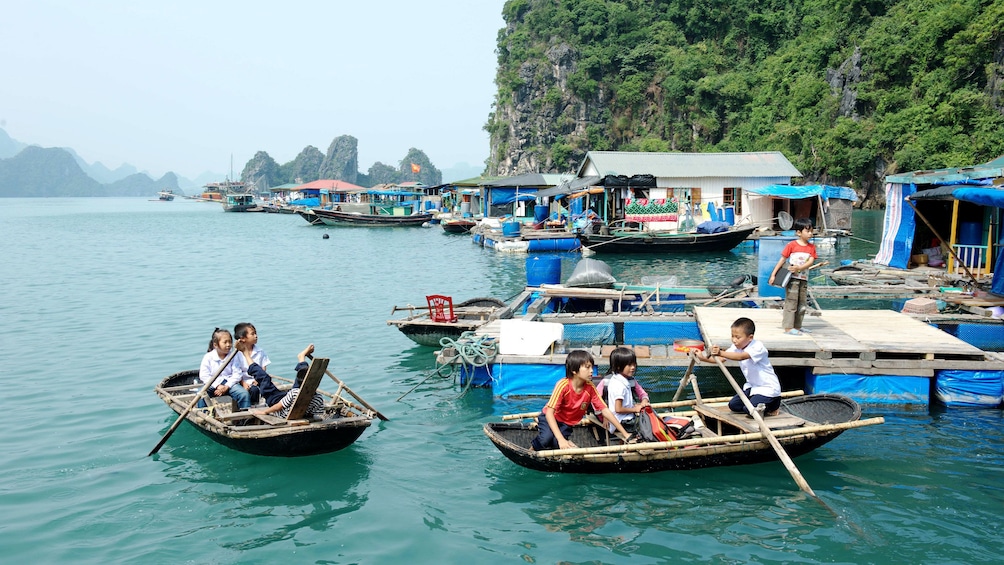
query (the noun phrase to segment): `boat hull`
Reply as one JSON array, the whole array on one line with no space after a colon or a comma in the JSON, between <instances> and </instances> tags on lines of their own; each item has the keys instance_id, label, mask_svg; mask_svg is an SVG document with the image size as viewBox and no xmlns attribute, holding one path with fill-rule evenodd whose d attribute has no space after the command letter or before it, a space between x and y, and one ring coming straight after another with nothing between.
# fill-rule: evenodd
<instances>
[{"instance_id":1,"label":"boat hull","mask_svg":"<svg viewBox=\"0 0 1004 565\"><path fill-rule=\"evenodd\" d=\"M746 226L739 228L733 228L728 231L708 234L691 233L679 234L658 234L642 232L623 233L610 235L588 234L580 234L580 239L584 248L597 253L700 253L728 251L739 245L756 230L756 226Z\"/></svg>"},{"instance_id":2,"label":"boat hull","mask_svg":"<svg viewBox=\"0 0 1004 565\"><path fill-rule=\"evenodd\" d=\"M292 457L313 455L338 451L350 445L359 438L372 421L372 417L330 417L323 420L311 421L305 425L270 426L266 425L243 425L239 420L229 420L227 424L214 417L206 417L203 410L191 410L184 419L202 434L222 445L246 453L265 456ZM166 377L155 389L156 394L179 416L191 400L192 396L190 392L170 390L187 385L197 388L203 385L198 378L198 371L184 371Z\"/></svg>"},{"instance_id":3,"label":"boat hull","mask_svg":"<svg viewBox=\"0 0 1004 565\"><path fill-rule=\"evenodd\" d=\"M652 449L638 450L623 449L619 451L573 455L538 453L530 449L530 443L538 432L534 423L486 423L483 431L504 456L521 466L545 472L582 473L638 473L753 464L779 460L777 454L769 444L761 439L738 440L730 443L711 443L700 446L700 440L685 440L681 446L674 448L674 443L651 443ZM823 394L792 398L782 402L782 411L805 420L806 426L849 423L860 419L860 409L854 401L841 395ZM794 457L810 452L836 438L843 430L839 429L823 432L816 430L777 438L789 456ZM579 425L574 428L571 441L581 448L602 447L589 425Z\"/></svg>"},{"instance_id":4,"label":"boat hull","mask_svg":"<svg viewBox=\"0 0 1004 565\"><path fill-rule=\"evenodd\" d=\"M462 234L469 233L472 228L476 225L476 222L463 220L455 220L453 221L448 221L441 224L444 231L449 234Z\"/></svg>"}]
</instances>

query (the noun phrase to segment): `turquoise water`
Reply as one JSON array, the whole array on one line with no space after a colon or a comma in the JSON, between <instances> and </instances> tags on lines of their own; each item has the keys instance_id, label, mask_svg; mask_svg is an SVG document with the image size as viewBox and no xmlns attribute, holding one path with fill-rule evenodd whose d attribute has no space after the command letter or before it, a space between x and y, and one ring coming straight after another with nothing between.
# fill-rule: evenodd
<instances>
[{"instance_id":1,"label":"turquoise water","mask_svg":"<svg viewBox=\"0 0 1004 565\"><path fill-rule=\"evenodd\" d=\"M522 289L526 256L497 254L435 229L313 228L297 216L223 213L218 205L182 201L152 202L142 199L1 199L0 232L4 259L0 272L0 378L5 386L0 447L0 545L4 562L140 563L691 563L980 563L999 559L1004 511L1004 439L1001 410L914 410L867 406L865 416L885 415L887 424L851 431L795 462L811 486L837 515L800 493L781 464L627 476L551 475L522 469L503 458L480 432L481 424L507 413L537 409L543 399L501 401L482 389L463 395L452 381L433 377L399 402L394 400L425 378L434 363L429 349L416 346L386 322L394 305L422 304L426 294L510 297ZM311 341L346 383L391 419L373 425L353 446L336 453L299 459L272 459L230 452L183 424L155 457L146 456L175 418L151 390L164 375L197 366L214 326L232 326L239 321L253 321L278 374L289 375L297 351ZM703 258L608 260L620 281L677 274L682 284L732 280L738 273L756 272L756 257L731 253ZM881 215L862 213L856 220L855 236L876 240ZM833 258L864 258L875 248L857 241ZM577 256L563 255L566 277Z\"/></svg>"}]
</instances>

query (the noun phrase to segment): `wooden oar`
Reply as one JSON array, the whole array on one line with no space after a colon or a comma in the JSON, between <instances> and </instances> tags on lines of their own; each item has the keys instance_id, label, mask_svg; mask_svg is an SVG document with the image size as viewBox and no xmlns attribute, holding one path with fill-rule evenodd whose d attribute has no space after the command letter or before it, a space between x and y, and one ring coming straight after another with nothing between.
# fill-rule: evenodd
<instances>
[{"instance_id":1,"label":"wooden oar","mask_svg":"<svg viewBox=\"0 0 1004 565\"><path fill-rule=\"evenodd\" d=\"M326 374L336 382L348 393L368 409L375 413L379 420L388 421L389 419L369 404L348 387L345 383L335 376L329 369L325 369ZM305 356L310 359L313 359L312 355Z\"/></svg>"},{"instance_id":2,"label":"wooden oar","mask_svg":"<svg viewBox=\"0 0 1004 565\"><path fill-rule=\"evenodd\" d=\"M206 382L198 393L183 411L158 443L148 454L149 457L158 452L172 434L192 409L207 391L212 384L229 364L238 352L235 347L224 360L213 376Z\"/></svg>"},{"instance_id":3,"label":"wooden oar","mask_svg":"<svg viewBox=\"0 0 1004 565\"><path fill-rule=\"evenodd\" d=\"M823 503L813 491L773 433L765 423L762 417L742 390L724 364L720 356L715 356L715 360L724 375L734 389L748 411L756 421L762 434L773 448L801 490Z\"/></svg>"}]
</instances>

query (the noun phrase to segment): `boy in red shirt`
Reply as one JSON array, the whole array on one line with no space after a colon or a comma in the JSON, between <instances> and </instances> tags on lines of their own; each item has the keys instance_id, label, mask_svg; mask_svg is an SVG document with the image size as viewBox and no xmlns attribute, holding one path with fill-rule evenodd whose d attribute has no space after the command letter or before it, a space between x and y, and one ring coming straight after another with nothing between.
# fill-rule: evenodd
<instances>
[{"instance_id":1,"label":"boy in red shirt","mask_svg":"<svg viewBox=\"0 0 1004 565\"><path fill-rule=\"evenodd\" d=\"M783 248L780 259L773 269L768 283L773 285L777 272L787 259L788 263L788 270L791 274L791 278L786 287L782 324L785 333L792 335L801 335L809 332L801 327L807 300L807 272L817 257L816 247L810 242L813 232L813 228L808 218L798 218L793 223L793 227L796 233L797 239L790 242Z\"/></svg>"},{"instance_id":2,"label":"boy in red shirt","mask_svg":"<svg viewBox=\"0 0 1004 565\"><path fill-rule=\"evenodd\" d=\"M566 377L557 382L551 396L537 420L538 424L539 434L532 442L532 449L538 451L548 449L565 449L578 447L568 439L571 435L573 427L578 424L586 414L587 406L591 405L595 412L601 412L607 422L611 422L624 441L628 440L629 435L614 415L605 404L592 383L593 359L589 353L583 350L574 350L566 356Z\"/></svg>"}]
</instances>

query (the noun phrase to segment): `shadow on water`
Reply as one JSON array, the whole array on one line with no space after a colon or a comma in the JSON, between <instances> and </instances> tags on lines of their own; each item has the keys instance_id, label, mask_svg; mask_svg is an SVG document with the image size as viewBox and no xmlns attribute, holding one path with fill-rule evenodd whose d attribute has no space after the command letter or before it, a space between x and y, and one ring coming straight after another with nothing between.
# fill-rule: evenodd
<instances>
[{"instance_id":1,"label":"shadow on water","mask_svg":"<svg viewBox=\"0 0 1004 565\"><path fill-rule=\"evenodd\" d=\"M172 447L161 456L162 472L189 499L193 498L205 505L203 522L229 526L230 533L243 532L241 536L218 540L222 548L230 550L249 550L296 538L301 530L324 532L337 527L340 520L363 509L369 498L365 484L369 477L372 462L366 451L353 445L334 453L296 458L271 458L240 453L217 444L186 426L175 434ZM270 528L263 531L260 527L262 517L269 517ZM192 531L178 532L177 538L186 540Z\"/></svg>"}]
</instances>

